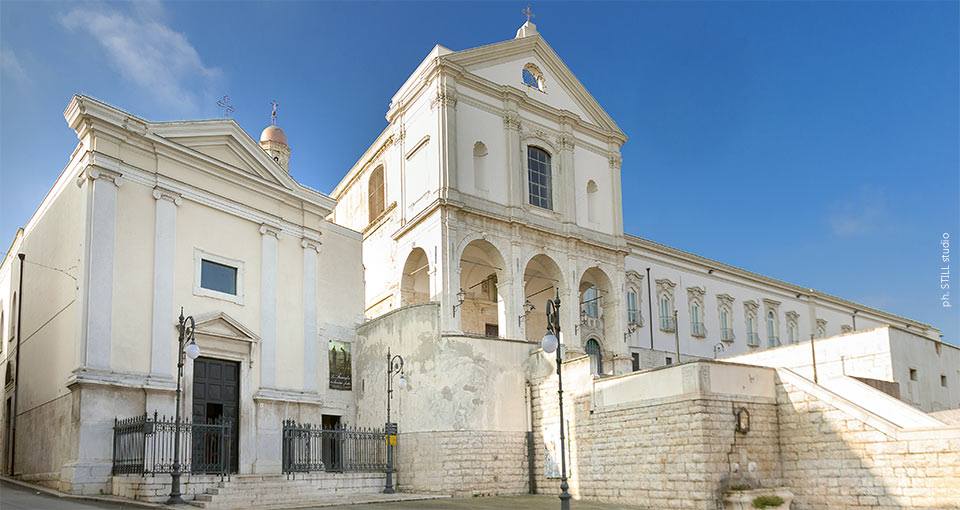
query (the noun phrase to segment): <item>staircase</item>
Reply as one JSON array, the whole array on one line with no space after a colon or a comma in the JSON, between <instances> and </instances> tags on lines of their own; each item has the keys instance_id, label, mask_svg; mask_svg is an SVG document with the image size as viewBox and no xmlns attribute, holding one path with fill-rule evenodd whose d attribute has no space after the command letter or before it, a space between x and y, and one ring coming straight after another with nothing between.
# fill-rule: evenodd
<instances>
[{"instance_id":1,"label":"staircase","mask_svg":"<svg viewBox=\"0 0 960 510\"><path fill-rule=\"evenodd\" d=\"M197 494L189 504L195 507L208 509L287 508L344 502L382 501L384 495L380 494L384 485L384 475L380 473L314 473L310 474L299 474L289 480L285 475L234 475L229 480L217 483L215 487L206 489L203 493Z\"/></svg>"}]
</instances>

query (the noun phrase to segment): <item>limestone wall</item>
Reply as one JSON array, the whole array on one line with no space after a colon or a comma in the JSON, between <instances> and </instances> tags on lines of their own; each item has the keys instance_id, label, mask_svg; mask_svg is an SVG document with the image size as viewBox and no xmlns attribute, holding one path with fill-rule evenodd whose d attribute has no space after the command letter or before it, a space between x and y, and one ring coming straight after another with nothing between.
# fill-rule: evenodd
<instances>
[{"instance_id":1,"label":"limestone wall","mask_svg":"<svg viewBox=\"0 0 960 510\"><path fill-rule=\"evenodd\" d=\"M786 487L795 494L793 509L960 509L960 427L948 425L863 384L851 399L859 403L870 391L886 403L872 412L790 371L714 362L698 362L597 380L589 374L589 360L581 357L564 362L564 418L568 443L567 461L570 489L574 497L648 508L716 509L723 492L735 484L763 488ZM537 354L531 370L535 489L538 493L555 494L559 491L559 426L555 375L547 357ZM742 407L750 413L750 428L745 434L736 430L736 411Z\"/></svg>"},{"instance_id":2,"label":"limestone wall","mask_svg":"<svg viewBox=\"0 0 960 510\"><path fill-rule=\"evenodd\" d=\"M567 362L564 369L565 415L569 447L568 460L570 491L575 497L637 506L641 508L668 508L715 509L722 488L731 483L743 483L763 487L777 487L780 481L776 407L772 392L773 374L771 370L748 367L727 367L712 363L694 363L596 381L589 375L589 362L585 357ZM557 494L560 481L550 464L558 461L558 413L555 375L541 380L533 387L532 396L535 448L536 492ZM734 411L745 407L751 415L751 430L746 434L737 433ZM738 398L727 393L739 378L749 385Z\"/></svg>"},{"instance_id":3,"label":"limestone wall","mask_svg":"<svg viewBox=\"0 0 960 510\"><path fill-rule=\"evenodd\" d=\"M949 426L927 429L905 430L860 409L841 398L825 393L810 383L781 371L782 376L777 386L780 442L783 470L783 483L795 493L794 508L802 510L836 508L859 509L903 508L922 509L960 509L960 426Z\"/></svg>"}]
</instances>

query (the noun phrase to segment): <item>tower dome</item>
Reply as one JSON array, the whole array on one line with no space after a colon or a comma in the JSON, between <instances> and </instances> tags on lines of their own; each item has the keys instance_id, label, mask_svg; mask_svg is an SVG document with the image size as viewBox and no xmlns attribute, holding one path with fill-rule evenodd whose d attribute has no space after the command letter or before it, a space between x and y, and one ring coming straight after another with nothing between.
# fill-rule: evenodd
<instances>
[{"instance_id":1,"label":"tower dome","mask_svg":"<svg viewBox=\"0 0 960 510\"><path fill-rule=\"evenodd\" d=\"M279 143L287 146L287 138L283 130L279 127L275 125L268 125L262 132L260 136L260 143L271 142Z\"/></svg>"}]
</instances>

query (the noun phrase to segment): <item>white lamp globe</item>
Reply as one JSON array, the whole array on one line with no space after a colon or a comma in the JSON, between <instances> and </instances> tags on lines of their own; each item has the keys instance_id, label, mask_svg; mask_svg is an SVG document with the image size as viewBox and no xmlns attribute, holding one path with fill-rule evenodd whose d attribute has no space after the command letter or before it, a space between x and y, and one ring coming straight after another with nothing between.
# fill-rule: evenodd
<instances>
[{"instance_id":1,"label":"white lamp globe","mask_svg":"<svg viewBox=\"0 0 960 510\"><path fill-rule=\"evenodd\" d=\"M194 342L192 342L186 346L185 350L186 356L192 360L195 360L200 354L200 347Z\"/></svg>"},{"instance_id":2,"label":"white lamp globe","mask_svg":"<svg viewBox=\"0 0 960 510\"><path fill-rule=\"evenodd\" d=\"M556 351L558 347L559 343L557 336L552 333L548 333L543 337L541 345L544 352L548 353L552 353Z\"/></svg>"},{"instance_id":3,"label":"white lamp globe","mask_svg":"<svg viewBox=\"0 0 960 510\"><path fill-rule=\"evenodd\" d=\"M402 390L407 388L407 381L404 375L402 374L401 373L398 383L398 388Z\"/></svg>"}]
</instances>

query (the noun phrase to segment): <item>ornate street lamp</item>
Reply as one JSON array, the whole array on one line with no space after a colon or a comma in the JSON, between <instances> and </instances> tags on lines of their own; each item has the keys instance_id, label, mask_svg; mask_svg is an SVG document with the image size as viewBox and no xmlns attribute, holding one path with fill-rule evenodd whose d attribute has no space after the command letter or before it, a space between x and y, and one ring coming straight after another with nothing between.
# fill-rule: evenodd
<instances>
[{"instance_id":1,"label":"ornate street lamp","mask_svg":"<svg viewBox=\"0 0 960 510\"><path fill-rule=\"evenodd\" d=\"M403 358L399 355L392 355L388 347L387 360L387 417L385 429L387 444L387 462L385 487L382 493L389 494L396 493L393 484L394 460L394 449L396 442L396 437L398 430L396 423L392 423L390 418L392 393L393 392L392 379L395 374L401 374L398 383L398 389L406 389L407 383L403 373L403 367L404 363Z\"/></svg>"},{"instance_id":2,"label":"ornate street lamp","mask_svg":"<svg viewBox=\"0 0 960 510\"><path fill-rule=\"evenodd\" d=\"M195 341L195 322L192 316L184 317L182 306L181 308L178 327L178 368L176 398L174 447L174 458L171 475L172 479L171 492L166 504L170 505L177 504L185 504L180 491L181 464L180 459L181 413L181 383L183 375L184 355L194 361L200 354L200 350ZM190 342L185 345L186 339Z\"/></svg>"},{"instance_id":3,"label":"ornate street lamp","mask_svg":"<svg viewBox=\"0 0 960 510\"><path fill-rule=\"evenodd\" d=\"M541 346L546 354L556 352L556 364L558 379L558 390L560 434L561 478L560 510L569 510L571 496L568 492L568 486L566 470L564 422L563 413L562 364L562 356L559 343L560 325L560 303L559 290L557 290L556 297L546 302L547 332L543 338Z\"/></svg>"}]
</instances>

